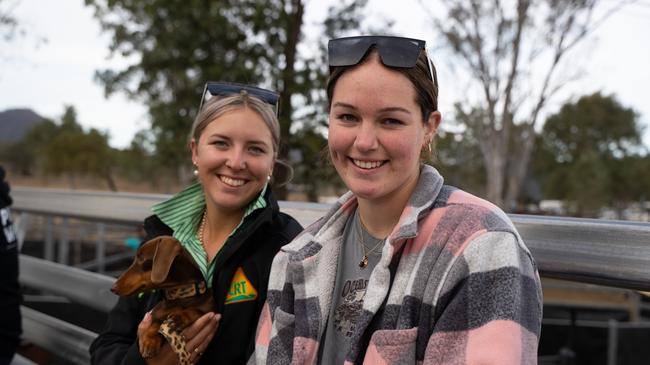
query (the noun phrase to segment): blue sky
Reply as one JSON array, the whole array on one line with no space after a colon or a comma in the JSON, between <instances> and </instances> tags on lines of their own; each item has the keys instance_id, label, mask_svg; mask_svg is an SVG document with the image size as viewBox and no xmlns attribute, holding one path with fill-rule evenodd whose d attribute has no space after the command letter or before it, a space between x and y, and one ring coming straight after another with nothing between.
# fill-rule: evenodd
<instances>
[{"instance_id":1,"label":"blue sky","mask_svg":"<svg viewBox=\"0 0 650 365\"><path fill-rule=\"evenodd\" d=\"M0 110L28 107L47 117L56 118L61 115L66 104L76 106L80 123L109 132L111 144L115 147L126 147L136 131L148 126L146 110L143 106L118 94L106 99L100 86L93 78L95 70L125 64L125 60L117 58L108 59L108 36L102 34L90 8L85 7L82 0L45 1L41 0L14 0L13 14L21 23L28 34L9 45L0 42ZM594 32L575 61L584 71L584 77L570 84L549 106L548 112L555 112L564 101L598 91L615 95L623 105L634 108L640 115L641 123L650 124L650 100L648 88L650 84L650 50L646 38L650 31L650 0L638 0L612 16ZM393 1L370 0L368 23L377 17L389 15L396 20L394 32L426 40L433 44L431 28L427 26L417 0L402 0L397 10ZM449 112L460 92L453 87L456 76L445 68L444 62L437 60L442 88L441 112ZM325 2L311 0L307 2L306 23L309 29L324 12ZM615 1L603 0L604 9L611 8ZM650 130L646 130L645 141L650 146ZM47 42L40 42L38 38L46 38Z\"/></svg>"}]
</instances>

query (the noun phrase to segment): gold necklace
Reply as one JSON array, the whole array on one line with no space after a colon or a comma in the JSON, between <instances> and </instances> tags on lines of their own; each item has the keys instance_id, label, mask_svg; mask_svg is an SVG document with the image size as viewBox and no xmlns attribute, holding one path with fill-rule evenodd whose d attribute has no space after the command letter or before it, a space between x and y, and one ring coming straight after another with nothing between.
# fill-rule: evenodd
<instances>
[{"instance_id":1,"label":"gold necklace","mask_svg":"<svg viewBox=\"0 0 650 365\"><path fill-rule=\"evenodd\" d=\"M203 213L199 227L197 231L197 237L199 241L199 242L204 249L205 251L204 238L203 239L204 228L206 223L207 209L205 209Z\"/></svg>"},{"instance_id":2,"label":"gold necklace","mask_svg":"<svg viewBox=\"0 0 650 365\"><path fill-rule=\"evenodd\" d=\"M366 268L368 264L368 256L384 242L385 238L379 241L374 247L370 249L366 252L367 248L363 239L363 236L361 232L361 227L363 224L357 209L357 214L358 222L355 233L356 233L358 242L359 242L362 248L363 256L358 266L362 269Z\"/></svg>"}]
</instances>

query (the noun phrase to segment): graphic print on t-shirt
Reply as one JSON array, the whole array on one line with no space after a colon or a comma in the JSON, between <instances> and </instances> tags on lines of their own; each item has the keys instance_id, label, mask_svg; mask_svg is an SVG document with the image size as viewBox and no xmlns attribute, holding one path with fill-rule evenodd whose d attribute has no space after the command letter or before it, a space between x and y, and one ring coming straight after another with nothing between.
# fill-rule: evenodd
<instances>
[{"instance_id":1,"label":"graphic print on t-shirt","mask_svg":"<svg viewBox=\"0 0 650 365\"><path fill-rule=\"evenodd\" d=\"M339 295L341 295L342 299L339 306L335 309L334 316L334 329L338 332L347 337L351 337L354 332L357 321L362 309L363 301L366 291L368 280L362 279L358 279L356 280L346 280L343 286L342 291Z\"/></svg>"},{"instance_id":2,"label":"graphic print on t-shirt","mask_svg":"<svg viewBox=\"0 0 650 365\"><path fill-rule=\"evenodd\" d=\"M0 211L0 252L7 252L11 250L15 250L17 246L17 238L15 230L13 224L11 220L11 214L9 208L2 208Z\"/></svg>"}]
</instances>

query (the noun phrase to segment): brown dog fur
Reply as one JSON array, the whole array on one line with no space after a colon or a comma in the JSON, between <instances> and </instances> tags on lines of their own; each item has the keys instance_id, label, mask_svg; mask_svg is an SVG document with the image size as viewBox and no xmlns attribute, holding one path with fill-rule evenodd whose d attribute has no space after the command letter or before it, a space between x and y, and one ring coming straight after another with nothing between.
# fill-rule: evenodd
<instances>
[{"instance_id":1,"label":"brown dog fur","mask_svg":"<svg viewBox=\"0 0 650 365\"><path fill-rule=\"evenodd\" d=\"M141 245L137 252L133 263L117 280L111 290L121 296L129 296L144 291L154 289L168 289L204 281L202 274L191 256L176 239L170 236L161 236L148 241ZM179 332L192 323L202 315L214 309L212 292L209 288L205 293L190 297L171 300L165 299L156 305L151 312L152 324L144 334L139 337L139 347L143 358L149 358L155 356L161 347L163 338L158 332L160 326L166 319L170 318L173 330Z\"/></svg>"}]
</instances>

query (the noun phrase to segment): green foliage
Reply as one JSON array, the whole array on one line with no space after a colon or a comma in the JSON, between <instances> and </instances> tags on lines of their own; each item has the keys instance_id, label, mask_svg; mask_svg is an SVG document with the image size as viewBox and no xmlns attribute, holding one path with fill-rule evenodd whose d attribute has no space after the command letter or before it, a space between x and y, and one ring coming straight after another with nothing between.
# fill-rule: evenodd
<instances>
[{"instance_id":1,"label":"green foliage","mask_svg":"<svg viewBox=\"0 0 650 365\"><path fill-rule=\"evenodd\" d=\"M335 190L343 189L344 187L329 159L327 148L327 140L319 133L313 130L302 130L295 134L293 138L297 138L302 141L294 151L299 152L300 157L295 159L294 170L295 175L294 182L303 185L305 189L305 193L309 201L318 201L319 193L322 193L325 189L332 188Z\"/></svg>"},{"instance_id":2,"label":"green foliage","mask_svg":"<svg viewBox=\"0 0 650 365\"><path fill-rule=\"evenodd\" d=\"M12 170L19 172L23 176L32 176L42 163L39 158L45 151L42 149L49 143L51 136L55 135L58 128L56 124L50 120L44 120L43 122L36 125L19 141L6 147L3 152L3 159L8 163Z\"/></svg>"},{"instance_id":3,"label":"green foliage","mask_svg":"<svg viewBox=\"0 0 650 365\"><path fill-rule=\"evenodd\" d=\"M435 164L445 179L445 183L455 186L478 195L484 195L486 179L485 168L479 143L474 133L476 129L471 126L481 121L483 112L479 110L474 110L469 113L463 112L461 104L456 104L455 120L444 120L445 130L440 131L436 140L436 159Z\"/></svg>"},{"instance_id":4,"label":"green foliage","mask_svg":"<svg viewBox=\"0 0 650 365\"><path fill-rule=\"evenodd\" d=\"M650 196L649 173L647 167L650 159L641 141L642 130L637 121L637 115L633 110L622 106L614 97L595 94L580 98L577 102L564 105L558 113L549 117L538 139L537 148L533 156L534 173L541 179L545 196L552 199L562 199L570 202L570 213L579 216L597 216L603 206L620 206Z\"/></svg>"},{"instance_id":5,"label":"green foliage","mask_svg":"<svg viewBox=\"0 0 650 365\"><path fill-rule=\"evenodd\" d=\"M67 176L72 188L76 188L76 177L83 175L95 176L105 180L110 190L117 190L112 176L113 156L113 151L108 144L108 139L107 135L95 129L85 131L77 121L76 112L72 106L67 106L59 124L47 120L33 127L22 140L7 149L7 158L11 163L13 168L29 176L36 169L48 174Z\"/></svg>"},{"instance_id":6,"label":"green foliage","mask_svg":"<svg viewBox=\"0 0 650 365\"><path fill-rule=\"evenodd\" d=\"M543 138L547 146L554 154L558 162L572 162L581 154L586 151L593 151L601 158L621 158L639 151L641 131L636 121L636 113L631 109L625 108L612 97L597 93L580 98L575 104L565 104L559 112L548 119L544 128Z\"/></svg>"},{"instance_id":7,"label":"green foliage","mask_svg":"<svg viewBox=\"0 0 650 365\"><path fill-rule=\"evenodd\" d=\"M119 0L84 0L93 9L103 28L112 38L111 51L127 57L132 63L120 70L100 70L96 76L104 86L106 93L124 92L148 105L155 147L154 159L169 172L177 172L181 166L190 166L187 140L192 121L196 114L203 85L208 80L230 81L257 84L278 90L281 94L280 120L283 143L279 157L286 160L290 149L300 148L301 139L290 138L293 120L299 120L299 129L310 129L323 118L309 118L315 114L303 113L297 116L293 110L298 106L320 104L326 71L323 52L308 56L298 54L298 46L302 39L304 0L276 0L261 2L257 0L190 1L153 0L141 1ZM359 10L365 5L365 1L345 1L340 8L346 10L345 16L335 20L329 17L343 14L332 10L325 22L330 32L358 27ZM279 176L278 181L287 180Z\"/></svg>"},{"instance_id":8,"label":"green foliage","mask_svg":"<svg viewBox=\"0 0 650 365\"><path fill-rule=\"evenodd\" d=\"M585 150L584 153L580 154L571 165L565 176L565 186L567 199L570 204L569 209L572 215L597 217L600 210L608 201L611 193L610 186L613 182L607 167L607 163L599 158L598 154L593 150Z\"/></svg>"},{"instance_id":9,"label":"green foliage","mask_svg":"<svg viewBox=\"0 0 650 365\"><path fill-rule=\"evenodd\" d=\"M436 167L445 178L445 183L462 189L477 195L483 195L485 185L486 177L480 150L476 141L471 140L465 132L441 132L437 138L436 143L436 160L434 164Z\"/></svg>"},{"instance_id":10,"label":"green foliage","mask_svg":"<svg viewBox=\"0 0 650 365\"><path fill-rule=\"evenodd\" d=\"M23 176L31 176L33 173L34 159L34 155L29 147L26 143L20 141L10 145L0 145L0 160L14 171Z\"/></svg>"},{"instance_id":11,"label":"green foliage","mask_svg":"<svg viewBox=\"0 0 650 365\"><path fill-rule=\"evenodd\" d=\"M133 63L121 70L102 70L97 73L97 77L104 86L107 94L119 91L125 92L132 97L141 99L149 108L153 131L156 136L156 158L162 165L173 171L181 164L188 163L187 138L193 118L196 114L203 85L206 80L240 81L257 83L260 77L251 70L255 68L261 69L262 46L250 46L241 28L244 20L237 18L236 2L222 1L191 1L183 2L163 0L151 1L89 1L85 4L92 6L104 30L112 35L111 51L133 59ZM247 52L236 52L242 48Z\"/></svg>"},{"instance_id":12,"label":"green foliage","mask_svg":"<svg viewBox=\"0 0 650 365\"><path fill-rule=\"evenodd\" d=\"M613 207L618 208L627 203L645 201L650 199L650 155L646 154L644 155L636 155L626 156L610 166L610 171L612 179L615 183L611 185L612 194L616 199L611 203Z\"/></svg>"},{"instance_id":13,"label":"green foliage","mask_svg":"<svg viewBox=\"0 0 650 365\"><path fill-rule=\"evenodd\" d=\"M43 145L41 154L45 171L57 175L67 175L73 188L75 186L75 176L86 174L104 178L112 191L118 190L112 178L112 171L113 160L112 151L108 144L108 136L93 128L86 133L77 121L76 113L73 107L68 106L61 120L61 124L50 138L49 143Z\"/></svg>"},{"instance_id":14,"label":"green foliage","mask_svg":"<svg viewBox=\"0 0 650 365\"><path fill-rule=\"evenodd\" d=\"M131 182L148 183L157 190L161 190L167 192L171 190L166 185L168 179L156 179L151 177L158 176L158 166L153 158L154 142L152 132L144 130L137 133L134 137L129 147L123 150L115 151L115 174Z\"/></svg>"}]
</instances>

